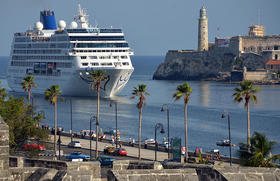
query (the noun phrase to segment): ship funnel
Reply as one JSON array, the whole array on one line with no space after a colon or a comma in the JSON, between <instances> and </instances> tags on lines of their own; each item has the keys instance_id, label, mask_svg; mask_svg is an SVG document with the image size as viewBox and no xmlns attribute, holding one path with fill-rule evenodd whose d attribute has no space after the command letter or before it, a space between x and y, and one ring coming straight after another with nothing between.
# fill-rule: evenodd
<instances>
[{"instance_id":1,"label":"ship funnel","mask_svg":"<svg viewBox=\"0 0 280 181\"><path fill-rule=\"evenodd\" d=\"M47 30L56 30L57 28L55 18L54 12L50 10L43 10L45 11L41 11L40 14L40 20L43 24L44 29Z\"/></svg>"}]
</instances>

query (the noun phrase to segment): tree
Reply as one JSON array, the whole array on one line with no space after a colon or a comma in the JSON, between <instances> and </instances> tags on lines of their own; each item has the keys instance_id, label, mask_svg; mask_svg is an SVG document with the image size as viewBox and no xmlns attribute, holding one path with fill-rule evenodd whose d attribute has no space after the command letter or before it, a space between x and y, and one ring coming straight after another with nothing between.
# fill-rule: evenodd
<instances>
[{"instance_id":1,"label":"tree","mask_svg":"<svg viewBox=\"0 0 280 181\"><path fill-rule=\"evenodd\" d=\"M24 77L21 84L23 89L25 90L23 91L28 91L28 104L30 105L31 89L33 87L35 87L36 89L37 86L34 81L34 77L30 75L27 75L29 76Z\"/></svg>"},{"instance_id":2,"label":"tree","mask_svg":"<svg viewBox=\"0 0 280 181\"><path fill-rule=\"evenodd\" d=\"M188 158L188 145L187 126L187 107L190 97L191 92L192 94L192 89L187 82L181 85L178 85L176 91L177 89L177 92L173 94L173 99L174 97L175 101L179 100L183 95L184 97L185 113L185 152L184 161L186 162Z\"/></svg>"},{"instance_id":3,"label":"tree","mask_svg":"<svg viewBox=\"0 0 280 181\"><path fill-rule=\"evenodd\" d=\"M88 77L90 81L91 79L90 87L96 91L97 93L97 111L96 128L96 149L95 156L97 159L98 155L98 148L99 130L99 116L100 98L100 92L101 82L104 81L108 80L108 77L105 76L105 72L102 70L94 70L90 72L89 73Z\"/></svg>"},{"instance_id":4,"label":"tree","mask_svg":"<svg viewBox=\"0 0 280 181\"><path fill-rule=\"evenodd\" d=\"M234 97L234 101L239 103L244 100L245 102L244 107L247 108L247 135L248 153L250 150L250 108L250 100L251 100L256 103L257 103L257 98L255 94L255 93L259 91L259 88L257 87L253 87L253 82L251 81L244 81L239 84L240 86L240 88L236 88L234 89L234 93L232 96Z\"/></svg>"},{"instance_id":5,"label":"tree","mask_svg":"<svg viewBox=\"0 0 280 181\"><path fill-rule=\"evenodd\" d=\"M133 96L130 98L134 99L136 96L139 97L139 102L138 102L136 107L139 109L139 121L138 138L139 143L138 150L138 159L141 160L141 126L142 114L142 110L144 103L144 102L146 98L145 96L149 96L149 94L146 90L147 86L144 84L139 84L138 87L134 87L132 93Z\"/></svg>"},{"instance_id":6,"label":"tree","mask_svg":"<svg viewBox=\"0 0 280 181\"><path fill-rule=\"evenodd\" d=\"M267 137L261 133L255 132L254 133L250 140L251 144L251 152L241 152L240 156L240 160L241 158L243 164L247 166L264 167L276 167L275 163L273 162L277 160L280 161L280 154L274 155L271 154L271 151L276 142L272 141L269 141Z\"/></svg>"},{"instance_id":7,"label":"tree","mask_svg":"<svg viewBox=\"0 0 280 181\"><path fill-rule=\"evenodd\" d=\"M45 100L49 101L52 106L53 104L54 108L54 131L55 129L54 134L54 151L56 154L57 148L56 138L57 134L57 103L59 95L63 93L61 92L63 91L59 90L59 85L51 85L53 86L49 86L51 87L45 90Z\"/></svg>"},{"instance_id":8,"label":"tree","mask_svg":"<svg viewBox=\"0 0 280 181\"><path fill-rule=\"evenodd\" d=\"M42 120L43 116L40 114L34 112L34 107L29 105L27 106L24 102L24 98L15 98L12 96L7 97L6 92L4 88L0 88L0 114L3 119L9 127L9 136L10 152L16 150L22 144L27 140L32 138L46 140L48 137L47 131L41 129L37 126Z\"/></svg>"}]
</instances>

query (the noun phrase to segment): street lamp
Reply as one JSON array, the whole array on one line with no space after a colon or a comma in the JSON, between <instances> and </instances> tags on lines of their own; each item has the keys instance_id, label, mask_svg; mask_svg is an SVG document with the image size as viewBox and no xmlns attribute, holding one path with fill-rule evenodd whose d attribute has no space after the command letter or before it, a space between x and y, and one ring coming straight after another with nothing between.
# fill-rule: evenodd
<instances>
[{"instance_id":1,"label":"street lamp","mask_svg":"<svg viewBox=\"0 0 280 181\"><path fill-rule=\"evenodd\" d=\"M96 126L98 124L97 119L97 117L96 116L92 116L90 119L90 133L89 137L90 141L90 161L92 158L92 121L96 121ZM95 140L98 141L98 138ZM98 151L97 149L96 151Z\"/></svg>"},{"instance_id":2,"label":"street lamp","mask_svg":"<svg viewBox=\"0 0 280 181\"><path fill-rule=\"evenodd\" d=\"M228 125L229 139L230 147L229 145L230 159L230 166L232 166L232 159L231 146L232 146L231 141L230 125L230 113L226 111L222 114L222 117L220 118L225 118L227 113L228 118Z\"/></svg>"},{"instance_id":3,"label":"street lamp","mask_svg":"<svg viewBox=\"0 0 280 181\"><path fill-rule=\"evenodd\" d=\"M70 118L71 124L70 129L71 139L71 143L73 140L73 133L72 124L73 126L72 119L72 99L70 96Z\"/></svg>"},{"instance_id":4,"label":"street lamp","mask_svg":"<svg viewBox=\"0 0 280 181\"><path fill-rule=\"evenodd\" d=\"M117 129L118 131L117 118L117 102L115 102L115 124L116 128L115 135L116 149L118 145ZM112 103L110 103L110 107L112 107Z\"/></svg>"},{"instance_id":5,"label":"street lamp","mask_svg":"<svg viewBox=\"0 0 280 181\"><path fill-rule=\"evenodd\" d=\"M59 158L57 159L61 160L61 135L62 129L60 126L57 131L58 131L59 138L58 139L59 155Z\"/></svg>"},{"instance_id":6,"label":"street lamp","mask_svg":"<svg viewBox=\"0 0 280 181\"><path fill-rule=\"evenodd\" d=\"M158 147L157 138L157 129L161 128L161 129L160 133L163 134L164 134L164 129L163 124L159 123L158 122L155 126L155 161L157 161L157 151Z\"/></svg>"},{"instance_id":7,"label":"street lamp","mask_svg":"<svg viewBox=\"0 0 280 181\"><path fill-rule=\"evenodd\" d=\"M161 107L161 112L164 112L165 109L163 108L166 107L167 117L167 123L168 129L167 127L168 135L168 160L170 156L170 139L169 124L169 109L167 104L163 104L162 109Z\"/></svg>"}]
</instances>

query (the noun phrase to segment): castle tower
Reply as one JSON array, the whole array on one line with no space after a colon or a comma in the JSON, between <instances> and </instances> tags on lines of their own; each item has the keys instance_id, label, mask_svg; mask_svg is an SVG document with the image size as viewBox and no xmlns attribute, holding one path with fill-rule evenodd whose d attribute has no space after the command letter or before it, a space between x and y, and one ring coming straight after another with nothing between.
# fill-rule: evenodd
<instances>
[{"instance_id":1,"label":"castle tower","mask_svg":"<svg viewBox=\"0 0 280 181\"><path fill-rule=\"evenodd\" d=\"M208 51L208 19L206 13L206 8L204 7L203 6L200 10L199 24L198 27L198 51Z\"/></svg>"}]
</instances>

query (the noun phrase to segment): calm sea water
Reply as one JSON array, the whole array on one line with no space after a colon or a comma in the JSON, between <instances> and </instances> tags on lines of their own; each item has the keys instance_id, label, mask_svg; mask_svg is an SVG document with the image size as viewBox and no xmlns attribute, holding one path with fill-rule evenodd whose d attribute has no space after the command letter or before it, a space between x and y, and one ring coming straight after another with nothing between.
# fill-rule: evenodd
<instances>
[{"instance_id":1,"label":"calm sea water","mask_svg":"<svg viewBox=\"0 0 280 181\"><path fill-rule=\"evenodd\" d=\"M164 124L165 130L165 134L160 136L160 140L167 136L166 112L161 112L161 108L163 104L168 104L170 111L170 133L171 137L181 137L184 144L184 109L183 100L174 102L172 96L175 91L177 85L184 83L184 81L164 81L152 80L152 76L156 69L159 63L164 62L164 57L158 56L134 56L132 59L135 70L129 82L119 96L109 99L102 99L100 113L100 126L104 131L115 126L115 116L114 107L110 107L110 102L118 102L118 125L123 138L138 137L138 110L136 107L137 100L131 100L130 98L133 87L143 83L147 85L147 90L150 94L146 100L146 105L143 110L142 133L142 139L154 137L154 127L156 123L160 123ZM220 117L225 110L230 112L231 120L231 126L232 142L236 144L240 142L246 142L247 129L246 124L246 110L243 105L235 103L232 98L233 90L237 85L225 83L196 81L189 81L190 86L194 89L188 106L188 133L189 149L193 150L197 147L202 147L204 152L217 147L216 141L228 138L228 127L227 120ZM257 93L258 100L258 104L251 104L251 132L257 131L266 134L270 140L280 142L280 95L280 85L262 85L260 93ZM89 129L89 120L92 115L96 113L96 99L88 97L72 97L73 111L73 129L76 133L83 129ZM63 102L59 102L58 107L58 125L62 127L66 130L70 130L70 113L69 98L65 98ZM36 95L34 101L37 111L44 111L46 118L43 122L48 125L53 125L53 107L49 103L45 101L43 96ZM7 57L0 57L1 65L0 72L2 87L7 87L6 76ZM276 153L280 153L280 144L277 144L272 152ZM220 148L222 155L228 155L228 148ZM234 148L234 154L236 155L237 148Z\"/></svg>"}]
</instances>

